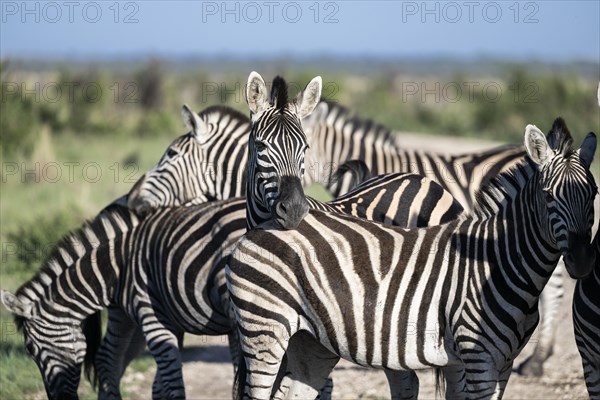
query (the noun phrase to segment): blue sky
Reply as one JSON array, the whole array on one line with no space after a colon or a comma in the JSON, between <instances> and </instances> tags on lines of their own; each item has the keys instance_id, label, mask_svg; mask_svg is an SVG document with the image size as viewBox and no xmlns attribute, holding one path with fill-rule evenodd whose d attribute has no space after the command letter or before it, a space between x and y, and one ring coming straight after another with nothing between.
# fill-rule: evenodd
<instances>
[{"instance_id":1,"label":"blue sky","mask_svg":"<svg viewBox=\"0 0 600 400\"><path fill-rule=\"evenodd\" d=\"M219 1L116 1L28 2L2 0L1 7L0 55L4 57L51 58L56 59L143 56L207 56L259 57L364 56L393 57L428 56L475 57L482 55L510 59L536 58L551 61L600 60L600 1L459 1L455 2L389 1Z\"/></svg>"}]
</instances>

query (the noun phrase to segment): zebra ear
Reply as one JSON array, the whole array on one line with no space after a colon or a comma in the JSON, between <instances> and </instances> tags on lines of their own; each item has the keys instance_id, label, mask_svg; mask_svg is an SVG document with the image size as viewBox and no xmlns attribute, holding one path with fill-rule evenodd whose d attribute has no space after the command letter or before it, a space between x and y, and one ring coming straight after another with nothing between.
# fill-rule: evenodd
<instances>
[{"instance_id":1,"label":"zebra ear","mask_svg":"<svg viewBox=\"0 0 600 400\"><path fill-rule=\"evenodd\" d=\"M7 291L0 290L0 294L1 300L3 304L7 309L11 313L24 318L28 319L32 318L32 313L33 303L29 302L25 302L21 301L18 297Z\"/></svg>"},{"instance_id":2,"label":"zebra ear","mask_svg":"<svg viewBox=\"0 0 600 400\"><path fill-rule=\"evenodd\" d=\"M249 76L246 85L245 96L247 103L251 111L255 114L257 114L265 110L269 105L269 99L266 85L261 75L254 71L252 71Z\"/></svg>"},{"instance_id":3,"label":"zebra ear","mask_svg":"<svg viewBox=\"0 0 600 400\"><path fill-rule=\"evenodd\" d=\"M320 76L317 76L310 81L307 85L304 91L300 92L294 101L295 101L297 110L297 115L301 120L305 118L311 114L319 102L321 97L322 87L322 80Z\"/></svg>"},{"instance_id":4,"label":"zebra ear","mask_svg":"<svg viewBox=\"0 0 600 400\"><path fill-rule=\"evenodd\" d=\"M207 124L199 117L199 115L192 111L188 106L184 104L182 108L182 115L184 123L187 129L194 133L194 134L198 139L204 136L208 130Z\"/></svg>"},{"instance_id":5,"label":"zebra ear","mask_svg":"<svg viewBox=\"0 0 600 400\"><path fill-rule=\"evenodd\" d=\"M599 82L597 94L598 104L600 107L600 82Z\"/></svg>"},{"instance_id":6,"label":"zebra ear","mask_svg":"<svg viewBox=\"0 0 600 400\"><path fill-rule=\"evenodd\" d=\"M590 168L592 161L593 163L594 155L596 150L597 142L596 136L593 132L589 132L586 136L579 150L577 150L579 154L581 160L588 169Z\"/></svg>"},{"instance_id":7,"label":"zebra ear","mask_svg":"<svg viewBox=\"0 0 600 400\"><path fill-rule=\"evenodd\" d=\"M534 125L527 125L525 133L525 147L530 158L536 163L540 165L546 164L553 156L553 152L548 143L544 134Z\"/></svg>"}]
</instances>

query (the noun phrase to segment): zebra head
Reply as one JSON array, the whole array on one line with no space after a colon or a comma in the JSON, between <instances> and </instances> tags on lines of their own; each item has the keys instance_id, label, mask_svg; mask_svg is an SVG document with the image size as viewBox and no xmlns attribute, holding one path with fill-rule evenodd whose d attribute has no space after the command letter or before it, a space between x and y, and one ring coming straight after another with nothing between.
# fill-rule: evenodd
<instances>
[{"instance_id":1,"label":"zebra head","mask_svg":"<svg viewBox=\"0 0 600 400\"><path fill-rule=\"evenodd\" d=\"M5 291L1 291L1 300L4 305L15 317L15 322L24 335L24 342L26 350L35 362L41 373L47 395L50 400L60 400L64 399L71 400L78 399L77 390L81 374L81 369L86 353L86 340L80 324L67 325L46 319L41 314L33 302L25 297L17 296Z\"/></svg>"},{"instance_id":2,"label":"zebra head","mask_svg":"<svg viewBox=\"0 0 600 400\"><path fill-rule=\"evenodd\" d=\"M260 222L272 219L285 229L294 229L308 212L309 206L305 198L302 186L302 180L305 170L305 154L308 148L308 143L301 121L312 112L320 99L322 82L319 76L310 81L303 92L299 93L295 99L288 101L286 81L279 76L274 79L269 97L265 82L257 72L251 72L246 85L245 96L251 112L251 130L249 144L247 194L249 223L251 227Z\"/></svg>"},{"instance_id":3,"label":"zebra head","mask_svg":"<svg viewBox=\"0 0 600 400\"><path fill-rule=\"evenodd\" d=\"M573 139L562 118L557 118L554 123L547 137L535 126L527 125L525 135L525 144L529 157L538 165L539 187L537 202L543 214L547 215L547 221L544 225L548 227L551 242L554 242L564 257L565 264L570 277L578 279L587 276L595 263L595 253L590 243L594 215L593 202L598 189L590 170L596 147L596 137L594 133L588 133L579 149L573 149Z\"/></svg>"},{"instance_id":4,"label":"zebra head","mask_svg":"<svg viewBox=\"0 0 600 400\"><path fill-rule=\"evenodd\" d=\"M245 150L249 125L247 117L232 109L220 106L209 107L199 114L195 113L185 104L182 110L183 121L190 132L181 136L171 143L156 166L144 174L135 184L128 195L128 207L142 215L153 209L161 207L199 204L212 200L220 200L241 195L243 191L243 184L239 181L243 174L238 173L236 165L245 161Z\"/></svg>"}]
</instances>

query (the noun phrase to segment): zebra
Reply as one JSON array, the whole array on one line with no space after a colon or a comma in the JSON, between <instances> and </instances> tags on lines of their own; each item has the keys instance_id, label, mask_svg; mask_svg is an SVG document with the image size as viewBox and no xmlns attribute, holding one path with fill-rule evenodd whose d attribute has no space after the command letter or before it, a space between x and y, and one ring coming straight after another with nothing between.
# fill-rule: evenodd
<instances>
[{"instance_id":1,"label":"zebra","mask_svg":"<svg viewBox=\"0 0 600 400\"><path fill-rule=\"evenodd\" d=\"M406 189L407 196L418 196L419 201L422 202L425 196L435 196L436 207L426 207L422 208L424 213L421 217L414 213L416 209L415 207L410 208L402 214L389 214L386 207L386 212L379 212L373 202L368 200L364 191L361 194L357 199L357 204L350 205L351 197L345 197L336 204L334 203L333 207L340 207L355 213L363 206L366 207L363 215L378 216L385 218L394 219L405 218L405 224L414 223L421 223L429 221L435 223L458 214L462 208L454 201L450 195L444 194L442 190L434 188L437 185L424 184L422 178L414 176L411 178L405 176L405 185L401 187L397 190L390 186L390 176L374 180L370 183L377 191L377 199L385 198L386 194L386 190L393 194L392 198L404 204L403 196L398 195L402 190ZM88 248L94 252L73 262L73 264L80 268L84 267L100 274L104 274L110 278L111 283L121 271L120 265L125 264L126 257L126 253L121 253L118 259L115 258L116 248L122 252L126 249L130 249L134 247L134 243L127 246L121 244L126 240L120 237L120 246L111 241L107 244L103 244L101 249L97 246ZM26 337L36 348L50 345L50 342L44 342L45 338L33 337L29 337L29 332L34 331L39 318L30 318L33 316L28 313L20 313L23 308L23 304L31 305L34 300L38 300L45 303L48 299L42 299L42 294L38 292L38 297L22 298L21 288L17 293L16 297L7 293L3 293L3 301L7 308L19 316L23 326ZM45 384L48 389L50 399L55 397L62 398L75 397L78 379L73 379L73 375L61 375L61 371L48 372L48 366L39 360L36 360L42 372ZM80 293L99 287L104 290L102 296L91 294L92 301L100 299L104 302L100 304L94 304L92 310L109 305L113 305L114 299L107 303L107 283L101 280L98 280L86 286L84 282L80 282L84 288ZM79 367L77 366L79 358L71 359L68 354L64 351L62 362L67 366L62 371L73 371L74 375L78 375ZM77 326L76 318L81 317L80 313L75 315L71 315L66 318L66 325L73 326ZM134 347L128 354L124 354L125 360L133 356L139 349L139 342L134 342ZM64 382L67 381L73 383L68 390L60 387L61 385L54 387L53 382ZM115 366L120 364L109 364L112 371L108 374L116 372L120 376L123 370L122 368L115 371ZM174 338L168 335L166 336L171 339L168 343L172 343L175 339L179 342L181 335L174 334ZM131 291L131 284L123 285L122 292L127 293ZM416 182L418 188L425 188L424 192L420 190L414 190L414 184L410 183L406 185L406 181L411 181ZM159 386L166 380L157 380L156 391L157 392L163 389ZM35 287L40 284L38 281L31 281L22 288L28 285ZM99 268L104 265L109 265L113 268L106 271ZM120 306L135 304L140 304L135 301L128 303L125 300ZM132 226L128 226L122 233L130 232ZM131 321L116 319L126 325ZM440 213L441 205L449 207ZM106 372L99 368L101 378ZM224 224L208 224L208 226L221 226ZM105 253L100 257L97 255L104 249ZM75 339L82 339L81 335L74 335ZM104 387L102 378L101 379L101 394ZM118 203L123 203L122 198L115 203L115 207ZM124 317L118 311L116 317ZM138 228L131 235L132 236L142 228ZM83 230L90 230L90 227L84 227ZM82 266L87 260L88 266ZM64 251L60 249L56 251L60 253ZM113 226L113 236L116 231ZM131 332L134 337L137 332ZM167 224L158 224L159 227ZM124 202L128 204L132 203L128 201ZM72 361L76 365L70 365ZM116 309L112 306L111 311ZM114 260L121 261L116 263ZM88 354L93 353L89 350ZM105 235L105 239L109 237ZM52 260L48 263L52 264ZM43 281L48 280L44 278Z\"/></svg>"},{"instance_id":2,"label":"zebra","mask_svg":"<svg viewBox=\"0 0 600 400\"><path fill-rule=\"evenodd\" d=\"M302 159L307 146L300 122L314 105L320 96L320 78L316 78L308 84L306 89L291 102L287 102L287 86L281 77L274 80L271 99L267 100L266 86L259 74L253 72L249 77L246 96L253 114L252 126L249 143L248 192L254 194L249 198L247 212L248 226L250 227L271 217L270 213L273 209L283 227L291 220L289 210L293 210L293 195L289 205L284 195L278 193L287 193L286 182L291 182L292 192L301 202L301 213L292 218L302 218L302 212L310 206L322 208L326 206L311 199L305 199L299 183L303 172ZM401 198L402 190L395 190L393 183L395 177L390 176L368 183L377 189L379 199L376 203L365 194L366 185L361 192L360 201L370 205L366 215L390 221L399 220L403 224L424 222L410 220L410 214L417 215L419 211L413 209L403 213L387 206L381 211L377 211L382 199L397 200ZM119 322L124 319L117 315L113 324L109 319L109 335L130 342L128 334L119 334ZM462 209L447 194L444 203L450 204L450 215L456 216ZM346 212L356 213L355 209L346 206ZM342 198L342 202L350 203L351 198ZM420 187L425 188L430 186L420 181ZM426 212L430 212L434 209L422 208ZM256 185L260 190L249 189ZM426 190L429 196L434 195L435 189L431 194ZM124 354L123 350L113 353ZM285 173L296 176L284 176ZM118 339L108 341L116 343ZM435 201L442 200L443 195ZM136 191L141 186L136 185ZM306 101L313 104L306 105Z\"/></svg>"},{"instance_id":3,"label":"zebra","mask_svg":"<svg viewBox=\"0 0 600 400\"><path fill-rule=\"evenodd\" d=\"M85 223L82 227L63 238L55 247L36 275L18 289L15 295L5 291L0 291L0 298L7 309L14 314L16 324L24 333L26 350L32 356L41 372L48 399L77 399L77 388L81 375L81 364L84 363L86 375L91 381L95 381L93 363L96 349L100 341L100 314L85 314L89 309L89 301L71 304L68 300L55 302L45 296L54 296L61 301L75 276L63 274L70 266L76 265L89 254L94 254L102 244L111 241L123 232L127 232L140 221L135 214L120 206L113 204L101 211L96 218ZM110 272L100 268L106 264L104 259L89 268L90 276L96 277ZM66 315L66 309L75 316L75 320ZM100 298L107 293L99 293Z\"/></svg>"},{"instance_id":4,"label":"zebra","mask_svg":"<svg viewBox=\"0 0 600 400\"><path fill-rule=\"evenodd\" d=\"M349 177L341 180L332 179L332 173L337 166L350 159L363 159L374 174L398 172L414 172L427 176L440 184L455 196L466 210L471 210L478 189L488 183L492 177L522 159L525 153L522 146L507 145L480 152L450 155L405 149L395 133L383 126L354 116L348 109L338 104L321 100L311 114L302 119L302 126L312 146L306 153L307 172L303 178L303 185L319 182L335 197L347 192L352 183ZM245 115L225 106L212 106L200 113L199 117L184 108L183 114L190 133L175 141L167 150L157 166L143 176L129 194L130 206L139 212L160 207L184 204L198 204L206 200L223 199L244 195L247 147L251 122ZM531 357L521 364L518 370L523 374L542 375L543 363L552 353L556 320L563 295L563 268L557 268L541 298L542 320L536 348Z\"/></svg>"},{"instance_id":5,"label":"zebra","mask_svg":"<svg viewBox=\"0 0 600 400\"><path fill-rule=\"evenodd\" d=\"M594 243L596 253L595 259L589 262L593 270L591 276L576 282L572 306L572 314L575 337L578 350L582 359L582 363L585 380L590 399L600 399L600 322L600 303L598 300L598 293L600 290L600 269L597 262L600 258L600 229L597 230Z\"/></svg>"},{"instance_id":6,"label":"zebra","mask_svg":"<svg viewBox=\"0 0 600 400\"><path fill-rule=\"evenodd\" d=\"M335 102L321 101L310 116L303 122L311 148L306 154L307 173L305 177L305 183L321 182L334 197L346 191L351 183L348 177L342 180L331 179L335 166L348 159L358 159L364 161L374 175L391 172L413 172L429 177L440 184L454 196L468 212L472 209L478 190L488 184L493 177L523 159L525 152L524 146L506 145L484 151L452 155L408 149L403 146L401 137L387 127L358 117L345 107ZM555 270L542 295L540 303L542 319L536 336L537 342L534 350L529 357L520 363L516 370L523 375L541 376L543 372L543 363L552 354L559 310L564 294L563 275L564 267L561 262L560 267Z\"/></svg>"},{"instance_id":7,"label":"zebra","mask_svg":"<svg viewBox=\"0 0 600 400\"><path fill-rule=\"evenodd\" d=\"M146 341L159 366L153 390L154 397L179 398L184 395L178 348L184 332L211 335L231 334L231 321L227 313L228 299L224 276L224 262L233 245L246 231L246 201L243 197L229 200L156 210L139 219L135 212L115 203L58 245L37 275L18 289L15 295L2 291L1 298L6 308L14 314L25 335L26 349L40 368L49 399L76 399L82 362L87 372L95 369L91 363L95 356L100 398L120 398L119 380L128 361L142 350ZM323 210L349 213L360 217L387 218L403 224L438 224L452 220L462 212L462 207L436 183L415 174L396 174L373 178L342 198L330 203L309 202ZM107 306L114 315L107 328L109 332L101 344L88 338L100 338L99 310ZM380 200L381 207L376 206L377 200L391 195L402 208L394 212L385 204L388 200ZM74 249L73 243L85 243ZM85 327L88 320L95 323Z\"/></svg>"},{"instance_id":8,"label":"zebra","mask_svg":"<svg viewBox=\"0 0 600 400\"><path fill-rule=\"evenodd\" d=\"M597 230L594 241L596 253L596 264L593 268L593 272L590 277L576 282L573 298L572 307L572 314L575 338L578 350L582 359L582 363L585 380L588 393L591 399L600 399L600 322L600 302L597 300L600 289L600 270L598 267L598 260L600 260L600 220L599 218ZM598 105L600 106L600 83L597 92Z\"/></svg>"},{"instance_id":9,"label":"zebra","mask_svg":"<svg viewBox=\"0 0 600 400\"><path fill-rule=\"evenodd\" d=\"M252 229L262 223L274 219L283 229L294 229L308 212L309 205L304 195L302 184L304 173L304 155L309 146L301 122L305 118L314 110L321 96L322 80L320 76L313 78L307 85L304 91L299 93L292 101L288 101L287 84L282 77L276 76L273 81L270 96L263 78L253 70L248 77L244 94L251 113L251 127L248 145L248 159L246 189L248 229Z\"/></svg>"},{"instance_id":10,"label":"zebra","mask_svg":"<svg viewBox=\"0 0 600 400\"><path fill-rule=\"evenodd\" d=\"M500 398L510 375L513 362L539 323L538 298L562 254L570 277L579 279L589 275L592 250L589 244L593 217L593 202L597 189L589 169L596 146L596 136L590 132L576 151L572 146L572 138L563 120L558 117L546 138L536 126L528 125L525 131L525 142L528 159L495 179L481 191L473 212L444 225L418 229L400 229L327 212L311 211L295 230L281 231L267 225L249 232L239 241L228 262L226 277L244 359L237 373L238 397L269 398L282 358L286 354L289 363L299 364L296 378L318 389L340 356L360 365L391 370L411 370L434 367L464 368L454 382L454 391L473 398ZM296 333L301 338L302 348L293 344Z\"/></svg>"},{"instance_id":11,"label":"zebra","mask_svg":"<svg viewBox=\"0 0 600 400\"><path fill-rule=\"evenodd\" d=\"M306 183L320 182L335 196L348 192L351 182L347 180L332 180L331 177L337 166L350 159L363 160L374 175L392 172L412 172L426 176L439 183L447 190L468 210L472 209L478 189L486 184L500 172L507 169L525 156L524 146L504 145L481 152L475 152L456 155L442 154L405 148L399 135L383 125L357 117L342 105L328 101L321 101L310 116L303 121L311 148L307 153L307 166Z\"/></svg>"},{"instance_id":12,"label":"zebra","mask_svg":"<svg viewBox=\"0 0 600 400\"><path fill-rule=\"evenodd\" d=\"M213 200L221 200L244 196L246 185L247 145L250 121L246 116L231 108L223 106L210 106L198 114L192 112L188 106L184 104L182 111L184 123L190 132L179 137L170 144L156 166L144 174L136 183L128 195L128 206L141 215L159 207L200 204Z\"/></svg>"}]
</instances>

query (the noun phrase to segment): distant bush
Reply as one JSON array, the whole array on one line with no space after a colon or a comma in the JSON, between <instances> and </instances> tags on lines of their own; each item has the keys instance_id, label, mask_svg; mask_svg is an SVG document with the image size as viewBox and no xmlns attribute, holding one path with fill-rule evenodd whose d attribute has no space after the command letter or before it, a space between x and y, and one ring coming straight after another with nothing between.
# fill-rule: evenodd
<instances>
[{"instance_id":1,"label":"distant bush","mask_svg":"<svg viewBox=\"0 0 600 400\"><path fill-rule=\"evenodd\" d=\"M7 232L7 243L11 246L15 246L16 251L7 253L7 260L3 273L15 273L31 275L39 269L44 261L51 253L55 245L69 232L80 224L83 219L79 210L67 209L63 209L53 214L40 218L29 224L24 225L11 232Z\"/></svg>"},{"instance_id":2,"label":"distant bush","mask_svg":"<svg viewBox=\"0 0 600 400\"><path fill-rule=\"evenodd\" d=\"M158 109L163 105L164 89L164 72L161 63L157 61L151 61L142 69L136 74L136 79L139 88L140 98L139 98L141 107L146 110L154 110Z\"/></svg>"},{"instance_id":3,"label":"distant bush","mask_svg":"<svg viewBox=\"0 0 600 400\"><path fill-rule=\"evenodd\" d=\"M149 137L156 137L160 136L175 137L181 134L184 130L183 125L176 114L162 111L158 112L147 112L139 121L136 130L137 135L144 138Z\"/></svg>"},{"instance_id":4,"label":"distant bush","mask_svg":"<svg viewBox=\"0 0 600 400\"><path fill-rule=\"evenodd\" d=\"M519 67L508 70L505 80L504 91L503 95L498 102L491 102L481 98L481 92L474 104L474 116L469 128L474 132L480 132L484 135L512 142L520 142L526 125L530 123L538 125L542 130L548 130L555 118L560 116L564 117L575 139L576 144L580 142L589 130L597 129L597 107L594 96L594 84L583 82L578 76L567 74L560 75L540 74L533 74Z\"/></svg>"},{"instance_id":5,"label":"distant bush","mask_svg":"<svg viewBox=\"0 0 600 400\"><path fill-rule=\"evenodd\" d=\"M35 109L33 101L29 98L21 95L21 89L13 85L6 84L4 78L5 67L0 64L0 97L1 101L0 106L0 148L3 156L29 156L33 150L35 142L39 135L40 124L38 119L35 115Z\"/></svg>"}]
</instances>

